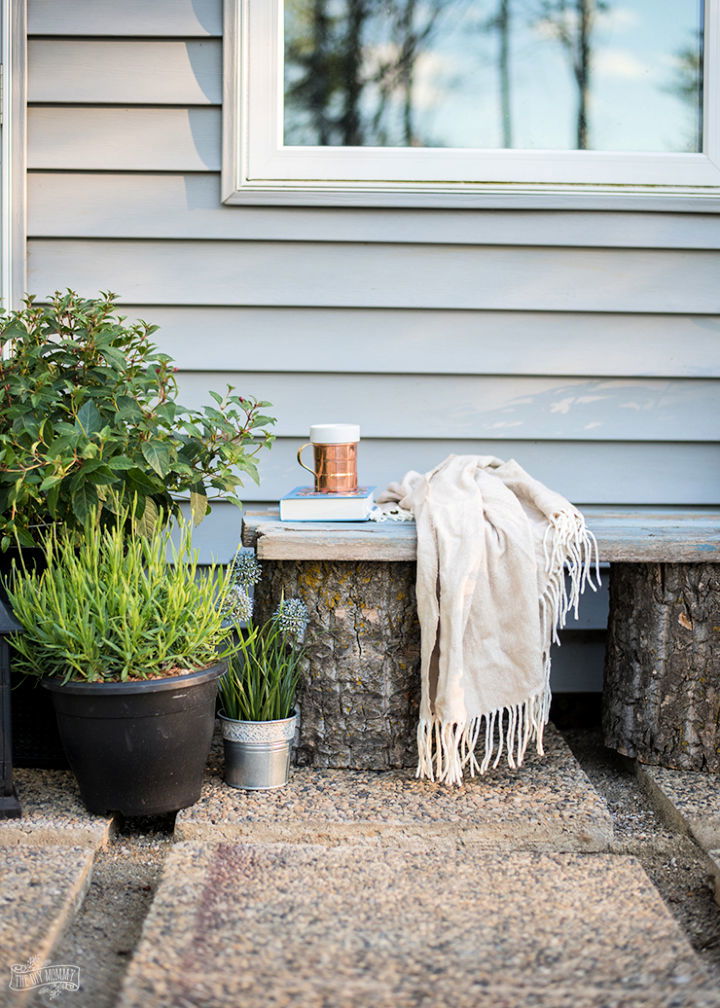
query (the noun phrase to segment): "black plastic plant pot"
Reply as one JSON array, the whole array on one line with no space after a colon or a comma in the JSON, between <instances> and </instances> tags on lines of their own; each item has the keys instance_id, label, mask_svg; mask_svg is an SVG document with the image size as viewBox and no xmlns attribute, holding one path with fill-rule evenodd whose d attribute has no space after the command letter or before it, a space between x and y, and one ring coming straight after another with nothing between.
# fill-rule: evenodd
<instances>
[{"instance_id":1,"label":"black plastic plant pot","mask_svg":"<svg viewBox=\"0 0 720 1008\"><path fill-rule=\"evenodd\" d=\"M76 776L83 801L90 812L97 814L117 812L127 816L161 815L190 806L199 798L214 727L217 680L225 671L225 663L217 663L211 667L177 677L133 682L111 683L59 682L47 679L41 682L52 694L60 735L70 766Z\"/></svg>"},{"instance_id":2,"label":"black plastic plant pot","mask_svg":"<svg viewBox=\"0 0 720 1008\"><path fill-rule=\"evenodd\" d=\"M67 769L67 762L59 737L51 697L40 688L36 677L27 677L14 670L11 662L11 695L10 699L12 726L13 765L19 767L52 768ZM20 564L20 560L31 570L41 571L45 566L44 552L37 548L22 549L22 554L14 547L0 554L0 581L10 577L13 562ZM7 605L7 596L0 584L0 597Z\"/></svg>"}]
</instances>

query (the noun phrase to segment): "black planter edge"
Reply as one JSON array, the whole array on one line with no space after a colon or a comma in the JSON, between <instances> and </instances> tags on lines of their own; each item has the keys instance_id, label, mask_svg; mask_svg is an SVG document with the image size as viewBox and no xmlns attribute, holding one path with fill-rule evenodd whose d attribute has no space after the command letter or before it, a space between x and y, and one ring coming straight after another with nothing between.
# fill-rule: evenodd
<instances>
[{"instance_id":1,"label":"black planter edge","mask_svg":"<svg viewBox=\"0 0 720 1008\"><path fill-rule=\"evenodd\" d=\"M91 694L97 692L104 695L123 694L151 693L197 685L221 676L226 671L226 662L220 661L210 666L182 675L154 679L119 682L80 682L71 680L65 683L51 678L40 678L40 684L51 692L71 694Z\"/></svg>"}]
</instances>

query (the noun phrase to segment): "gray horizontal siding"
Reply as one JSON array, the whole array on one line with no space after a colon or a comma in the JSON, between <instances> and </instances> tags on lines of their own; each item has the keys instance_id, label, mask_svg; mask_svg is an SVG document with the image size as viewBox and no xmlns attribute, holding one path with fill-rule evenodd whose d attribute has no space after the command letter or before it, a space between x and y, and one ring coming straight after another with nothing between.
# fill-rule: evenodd
<instances>
[{"instance_id":1,"label":"gray horizontal siding","mask_svg":"<svg viewBox=\"0 0 720 1008\"><path fill-rule=\"evenodd\" d=\"M184 372L180 384L183 401L194 408L209 400L208 389L221 391L228 382L245 393L271 400L278 419L277 432L280 436L302 436L308 424L308 402L329 421L344 415L359 420L364 436L392 438L444 438L513 440L530 439L596 441L672 441L680 430L687 441L720 441L720 380L600 379L539 377L393 374L261 373L247 370L243 372ZM456 362L461 371L462 358Z\"/></svg>"},{"instance_id":2,"label":"gray horizontal siding","mask_svg":"<svg viewBox=\"0 0 720 1008\"><path fill-rule=\"evenodd\" d=\"M32 35L81 36L158 36L162 37L205 36L222 36L222 0L74 0L70 3L63 0L28 0L28 31Z\"/></svg>"},{"instance_id":3,"label":"gray horizontal siding","mask_svg":"<svg viewBox=\"0 0 720 1008\"><path fill-rule=\"evenodd\" d=\"M249 366L258 371L306 372L310 365L315 373L355 372L361 368L377 374L401 374L410 369L417 374L456 374L459 360L464 374L573 376L594 373L609 377L720 378L720 317L700 315L620 314L613 313L399 309L352 309L276 307L173 307L149 305L126 307L128 314L161 326L153 339L175 358L181 370L240 371ZM358 362L358 347L362 347L363 362Z\"/></svg>"},{"instance_id":4,"label":"gray horizontal siding","mask_svg":"<svg viewBox=\"0 0 720 1008\"><path fill-rule=\"evenodd\" d=\"M428 471L451 453L493 455L503 458L514 458L534 476L579 504L698 505L715 505L719 503L720 446L716 443L668 442L639 443L617 442L478 440L437 437L433 439L365 439L360 443L359 476L363 482L383 487L409 470ZM307 474L297 467L296 451L307 437L303 433L294 438L279 438L270 450L261 457L262 482L259 487L249 480L239 496L248 501L274 501L293 487L307 482ZM329 420L321 410L323 404L311 403L308 409L308 423ZM373 410L369 402L365 416L351 416L362 422Z\"/></svg>"},{"instance_id":5,"label":"gray horizontal siding","mask_svg":"<svg viewBox=\"0 0 720 1008\"><path fill-rule=\"evenodd\" d=\"M547 311L596 311L670 313L720 313L720 252L634 249L582 249L481 246L372 245L365 243L271 242L52 240L34 239L29 247L29 274L31 290L52 290L60 276L69 277L84 294L109 287L122 292L125 300L137 303L378 307L504 309Z\"/></svg>"},{"instance_id":6,"label":"gray horizontal siding","mask_svg":"<svg viewBox=\"0 0 720 1008\"><path fill-rule=\"evenodd\" d=\"M435 210L419 213L410 210L344 209L289 207L282 210L262 207L228 208L221 203L219 175L211 173L166 174L64 173L36 171L29 176L30 229L33 235L68 237L204 239L284 241L291 235L294 240L306 241L445 244L450 245L533 245L542 233L544 246L629 248L720 249L720 215L600 212L592 215L558 211L457 211ZM102 110L115 122L115 109Z\"/></svg>"},{"instance_id":7,"label":"gray horizontal siding","mask_svg":"<svg viewBox=\"0 0 720 1008\"><path fill-rule=\"evenodd\" d=\"M222 43L220 39L173 41L169 40L85 41L52 39L30 41L28 49L28 97L30 102L59 103L93 102L99 104L122 104L134 103L154 105L172 104L217 105L222 101Z\"/></svg>"},{"instance_id":8,"label":"gray horizontal siding","mask_svg":"<svg viewBox=\"0 0 720 1008\"><path fill-rule=\"evenodd\" d=\"M149 107L58 107L34 106L28 112L28 165L30 169L121 171L220 171L221 113L217 107L175 108Z\"/></svg>"}]
</instances>

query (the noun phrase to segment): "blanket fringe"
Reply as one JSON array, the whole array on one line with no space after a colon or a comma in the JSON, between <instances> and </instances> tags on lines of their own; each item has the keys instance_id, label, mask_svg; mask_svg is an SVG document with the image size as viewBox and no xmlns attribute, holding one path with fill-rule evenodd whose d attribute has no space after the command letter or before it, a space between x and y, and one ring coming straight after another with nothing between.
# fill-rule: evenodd
<instances>
[{"instance_id":1,"label":"blanket fringe","mask_svg":"<svg viewBox=\"0 0 720 1008\"><path fill-rule=\"evenodd\" d=\"M550 520L543 545L547 584L539 601L543 652L543 690L513 706L501 707L463 722L444 722L434 716L421 718L417 728L418 762L416 776L431 781L461 785L465 770L472 777L485 774L490 766L497 767L504 750L509 767L521 767L528 745L534 743L538 754L543 756L543 731L549 717L551 694L550 688L551 646L559 643L558 631L565 626L568 614L572 611L577 620L580 595L588 585L595 592L600 585L598 547L593 533L587 528L583 515L574 509L556 512ZM475 754L481 736L483 741L481 758ZM565 576L567 569L569 588Z\"/></svg>"},{"instance_id":2,"label":"blanket fringe","mask_svg":"<svg viewBox=\"0 0 720 1008\"><path fill-rule=\"evenodd\" d=\"M546 703L544 693L540 693L516 705L497 709L463 722L446 723L435 717L419 719L417 738L419 759L416 776L436 782L461 785L465 771L472 777L485 774L491 765L496 768L504 752L509 766L516 769L522 766L528 745L534 743L538 755L544 755L543 742ZM483 742L481 758L475 753L482 735Z\"/></svg>"}]
</instances>

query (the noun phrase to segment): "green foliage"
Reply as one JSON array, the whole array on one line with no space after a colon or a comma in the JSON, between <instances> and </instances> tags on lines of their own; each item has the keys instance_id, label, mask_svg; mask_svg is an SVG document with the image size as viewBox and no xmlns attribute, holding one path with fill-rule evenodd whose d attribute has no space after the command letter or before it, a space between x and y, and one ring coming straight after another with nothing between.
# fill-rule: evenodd
<instances>
[{"instance_id":1,"label":"green foliage","mask_svg":"<svg viewBox=\"0 0 720 1008\"><path fill-rule=\"evenodd\" d=\"M230 659L227 671L218 682L224 715L235 720L264 721L284 719L292 715L304 654L303 644L309 611L299 598L282 599L270 619L260 625L253 621L250 587L259 581L262 567L250 552L240 551L228 568L230 584L225 597L225 616L232 626L240 646Z\"/></svg>"},{"instance_id":2,"label":"green foliage","mask_svg":"<svg viewBox=\"0 0 720 1008\"><path fill-rule=\"evenodd\" d=\"M273 441L268 429L275 421L262 413L271 404L236 395L229 385L226 394L210 393L214 404L195 411L179 405L174 363L149 340L158 327L142 322L130 324L116 310L117 296L106 292L96 299L83 299L70 290L56 293L43 306L28 297L22 310L0 317L0 550L16 542L27 547L40 542L47 527L57 522L78 533L89 515L100 507L105 521L111 516L113 500L136 502L135 519L143 525L152 526L159 509L168 514L178 514L177 494L189 495L194 522L200 521L208 509L208 495L233 500L246 475L257 481L256 453Z\"/></svg>"},{"instance_id":3,"label":"green foliage","mask_svg":"<svg viewBox=\"0 0 720 1008\"><path fill-rule=\"evenodd\" d=\"M227 672L219 679L219 690L224 714L229 718L246 721L266 721L284 719L292 714L300 675L303 650L283 629L275 616L263 624L257 625L250 620L245 628L236 630L240 649L229 660Z\"/></svg>"},{"instance_id":4,"label":"green foliage","mask_svg":"<svg viewBox=\"0 0 720 1008\"><path fill-rule=\"evenodd\" d=\"M221 614L231 575L214 567L199 571L196 551L192 550L190 525L181 522L179 546L174 546L163 514L145 536L127 534L129 508L119 507L115 522L100 524L98 508L85 519L80 540L64 527L53 526L44 540L46 569L38 573L14 566L7 594L25 633L13 638L15 668L29 675L88 681L119 681L151 678L206 667L232 652L231 631Z\"/></svg>"}]
</instances>

